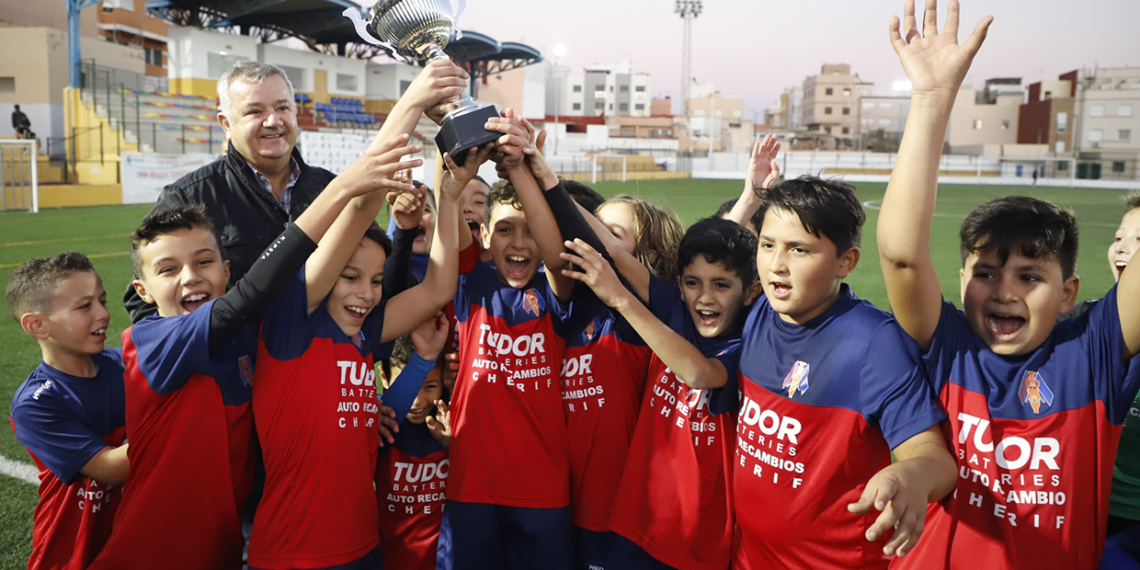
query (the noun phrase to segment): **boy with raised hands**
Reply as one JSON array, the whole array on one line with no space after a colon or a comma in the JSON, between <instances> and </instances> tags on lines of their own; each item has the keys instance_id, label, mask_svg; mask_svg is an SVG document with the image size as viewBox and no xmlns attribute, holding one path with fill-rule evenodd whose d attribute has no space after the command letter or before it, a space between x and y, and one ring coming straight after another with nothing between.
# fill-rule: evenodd
<instances>
[{"instance_id":1,"label":"boy with raised hands","mask_svg":"<svg viewBox=\"0 0 1140 570\"><path fill-rule=\"evenodd\" d=\"M509 108L504 118L488 122L487 128L503 131L498 158L510 179L494 185L487 200L481 239L493 262L475 261L477 250L466 246L467 231L460 239L465 257L454 302L460 336L459 369L451 405L452 434L446 508L439 547L441 556L450 550L454 568L570 568L569 468L568 449L558 374L564 346L562 324L573 281L560 274L561 235L542 199L541 190L523 160L523 152L532 152L531 141ZM545 273L537 271L541 262L547 264Z\"/></svg>"},{"instance_id":2,"label":"boy with raised hands","mask_svg":"<svg viewBox=\"0 0 1140 570\"><path fill-rule=\"evenodd\" d=\"M960 233L962 311L943 299L929 249L936 200L938 163L951 109L959 87L985 37L991 18L983 19L962 46L957 45L959 4L951 1L944 31L938 34L935 1L928 0L920 33L913 3L905 4L903 23L891 18L891 41L914 88L907 128L880 215L878 245L889 297L898 321L923 351L923 361L949 417L943 427L958 462L959 478L954 494L929 509L924 539L910 555L895 562L901 568L1028 568L1092 569L1098 564L1104 540L1113 462L1122 423L1137 392L1136 375L1127 375L1128 361L1140 351L1140 271L1130 263L1107 295L1084 315L1058 323L1058 317L1072 308L1080 286L1075 270L1078 228L1072 213L1035 198L1011 196L979 205L963 221Z\"/></svg>"},{"instance_id":3,"label":"boy with raised hands","mask_svg":"<svg viewBox=\"0 0 1140 570\"><path fill-rule=\"evenodd\" d=\"M886 568L892 554L905 555L921 535L926 504L943 498L955 486L954 465L938 426L945 417L919 366L917 350L889 315L856 297L843 280L858 266L864 211L851 186L807 176L775 185L779 173L773 160L780 145L770 136L754 152L747 185L731 216L739 223L759 217L757 265L764 292L744 326L739 373L725 389L740 393L737 443L732 481L737 520L732 559L735 568Z\"/></svg>"},{"instance_id":4,"label":"boy with raised hands","mask_svg":"<svg viewBox=\"0 0 1140 570\"><path fill-rule=\"evenodd\" d=\"M239 513L252 485L254 446L250 405L257 338L252 327L289 284L330 225L353 198L388 189L411 189L388 179L392 173L415 166L418 161L400 162L400 158L419 149L405 146L406 134L377 145L331 184L295 222L291 223L238 284L227 293L228 270L209 220L200 207L183 207L154 213L132 234L131 249L138 293L146 302L157 304L158 314L141 321L123 333L130 471L112 538L90 567L112 569L236 569L242 566L243 539Z\"/></svg>"},{"instance_id":5,"label":"boy with raised hands","mask_svg":"<svg viewBox=\"0 0 1140 570\"><path fill-rule=\"evenodd\" d=\"M25 446L39 470L39 502L33 514L32 549L28 569L84 570L102 549L111 532L129 468L125 438L125 401L121 350L104 348L109 317L104 286L89 259L79 252L65 252L53 257L30 259L12 273L5 291L9 315L39 344L43 361L15 391L10 418L17 439Z\"/></svg>"},{"instance_id":6,"label":"boy with raised hands","mask_svg":"<svg viewBox=\"0 0 1140 570\"><path fill-rule=\"evenodd\" d=\"M445 157L451 167L440 188L429 262L423 282L387 300L383 295L384 268L391 244L374 221L386 198L377 192L345 209L280 300L268 310L261 330L258 367L253 394L253 406L266 469L265 490L252 527L249 557L250 568L278 570L341 567L380 568L379 536L380 514L373 490L379 440L374 362L389 355L392 342L432 316L454 295L458 260L458 197L491 152L490 147L469 154L462 169ZM407 137L420 113L416 99L441 97L419 79L403 96L377 137ZM396 198L413 204L397 204L393 211L422 214L427 195L420 188Z\"/></svg>"}]
</instances>

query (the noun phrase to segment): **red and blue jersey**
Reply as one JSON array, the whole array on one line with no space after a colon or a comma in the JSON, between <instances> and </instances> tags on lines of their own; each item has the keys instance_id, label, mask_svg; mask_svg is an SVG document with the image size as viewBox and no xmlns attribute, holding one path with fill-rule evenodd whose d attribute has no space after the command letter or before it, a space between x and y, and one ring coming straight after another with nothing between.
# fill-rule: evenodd
<instances>
[{"instance_id":1,"label":"red and blue jersey","mask_svg":"<svg viewBox=\"0 0 1140 570\"><path fill-rule=\"evenodd\" d=\"M493 267L480 261L460 275L454 305L460 333L460 366L452 400L451 418L453 435L450 450L451 466L447 494L450 500L529 508L560 508L569 505L569 455L559 376L565 342L560 332L564 314L543 273L537 273L527 285L518 290L500 282Z\"/></svg>"},{"instance_id":2,"label":"red and blue jersey","mask_svg":"<svg viewBox=\"0 0 1140 570\"><path fill-rule=\"evenodd\" d=\"M234 339L211 355L208 344L213 299L190 314L167 317L150 316L123 332L126 400L126 425L130 470L112 536L91 568L122 569L241 569L244 541L240 526L240 511L251 489L256 451L250 406L257 341L254 331L246 326Z\"/></svg>"},{"instance_id":3,"label":"red and blue jersey","mask_svg":"<svg viewBox=\"0 0 1140 570\"><path fill-rule=\"evenodd\" d=\"M375 500L380 509L380 550L385 568L395 568L411 570L433 570L436 566L436 555L446 496L447 481L451 471L447 450L431 434L426 425L403 422L393 444L381 449L376 475Z\"/></svg>"},{"instance_id":4,"label":"red and blue jersey","mask_svg":"<svg viewBox=\"0 0 1140 570\"><path fill-rule=\"evenodd\" d=\"M572 522L575 526L596 532L608 532L608 512L619 482L636 424L643 394L651 351L623 319L618 318L593 294L587 293L573 300L573 316L568 326L567 344L561 369L562 395L567 421L570 450Z\"/></svg>"},{"instance_id":5,"label":"red and blue jersey","mask_svg":"<svg viewBox=\"0 0 1140 570\"><path fill-rule=\"evenodd\" d=\"M379 517L373 487L379 442L375 360L389 355L391 344L381 344L385 306L382 302L369 313L358 335L350 338L338 326L323 303L310 314L303 270L283 296L267 311L261 330L257 372L253 393L253 405L266 473L264 492L255 516L249 550L249 565L261 568L279 569L332 567L355 561L372 551L379 543Z\"/></svg>"},{"instance_id":6,"label":"red and blue jersey","mask_svg":"<svg viewBox=\"0 0 1140 570\"><path fill-rule=\"evenodd\" d=\"M1035 568L1096 569L1105 538L1113 464L1121 427L1138 389L1136 375L1126 375L1128 364L1123 358L1123 337L1114 287L1101 302L1080 317L1057 323L1048 339L1032 353L1012 357L995 354L972 330L964 313L944 302L933 342L923 359L949 418L942 426L959 466L957 487L950 497L929 507L923 537L913 551L891 565L901 568L944 569L976 568L980 561L993 570Z\"/></svg>"},{"instance_id":7,"label":"red and blue jersey","mask_svg":"<svg viewBox=\"0 0 1140 570\"><path fill-rule=\"evenodd\" d=\"M39 471L39 501L33 515L32 554L28 564L29 570L48 569L81 570L87 567L107 542L122 495L121 488L93 480L79 472L102 448L121 446L125 437L125 399L121 350L109 349L90 357L99 370L93 378L76 377L41 363L17 390L13 399L10 419L17 438L27 449Z\"/></svg>"},{"instance_id":8,"label":"red and blue jersey","mask_svg":"<svg viewBox=\"0 0 1140 570\"><path fill-rule=\"evenodd\" d=\"M657 560L679 570L725 570L729 563L733 524L730 484L731 459L734 446L735 413L713 414L714 396L736 400L735 392L690 389L654 354L651 359L639 415L622 475L611 508L610 529L635 543ZM677 286L653 277L650 284L650 310L665 324L699 349L706 357L717 358L724 366L730 378L736 376L740 353L740 338L735 335L706 339L698 333Z\"/></svg>"},{"instance_id":9,"label":"red and blue jersey","mask_svg":"<svg viewBox=\"0 0 1140 570\"><path fill-rule=\"evenodd\" d=\"M763 296L755 304L744 327L739 377L724 389L740 392L733 479L733 491L737 522L732 563L734 568L822 568L883 569L890 561L881 552L890 535L869 543L864 534L880 513L875 510L863 515L849 513L847 504L857 502L871 477L891 463L891 449L946 419L920 367L917 347L888 314L859 299L843 283L837 300L827 311L802 325L785 322Z\"/></svg>"}]
</instances>

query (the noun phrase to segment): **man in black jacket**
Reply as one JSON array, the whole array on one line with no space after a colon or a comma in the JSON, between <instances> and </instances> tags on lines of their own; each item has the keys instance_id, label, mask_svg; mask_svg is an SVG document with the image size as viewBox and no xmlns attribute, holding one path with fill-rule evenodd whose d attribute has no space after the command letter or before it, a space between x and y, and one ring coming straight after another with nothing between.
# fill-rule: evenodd
<instances>
[{"instance_id":1,"label":"man in black jacket","mask_svg":"<svg viewBox=\"0 0 1140 570\"><path fill-rule=\"evenodd\" d=\"M297 218L336 175L324 169L307 166L295 146L298 132L292 84L278 66L242 60L230 68L218 82L219 106L218 119L225 131L229 142L226 156L187 175L163 189L153 211L189 204L203 204L216 229L223 256L230 265L230 284L236 283L289 221ZM421 111L438 122L447 106L461 95L468 74L453 64L436 64L425 70L404 95L415 100L409 107L417 120ZM143 302L129 286L123 301L134 323L153 312L154 307Z\"/></svg>"}]
</instances>

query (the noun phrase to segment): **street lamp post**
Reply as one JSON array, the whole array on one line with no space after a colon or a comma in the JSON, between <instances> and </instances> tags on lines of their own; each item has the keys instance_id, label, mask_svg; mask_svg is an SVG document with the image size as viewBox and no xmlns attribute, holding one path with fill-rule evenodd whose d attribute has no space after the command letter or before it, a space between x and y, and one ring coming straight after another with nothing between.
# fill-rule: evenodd
<instances>
[{"instance_id":1,"label":"street lamp post","mask_svg":"<svg viewBox=\"0 0 1140 570\"><path fill-rule=\"evenodd\" d=\"M561 103L561 94L563 90L562 75L561 70L558 70L557 76L556 97L554 135L553 148L551 156L557 155L558 151L558 132L560 128L559 120ZM560 68L561 66L561 60L567 53L567 48L563 45L556 45L553 49L553 53Z\"/></svg>"}]
</instances>

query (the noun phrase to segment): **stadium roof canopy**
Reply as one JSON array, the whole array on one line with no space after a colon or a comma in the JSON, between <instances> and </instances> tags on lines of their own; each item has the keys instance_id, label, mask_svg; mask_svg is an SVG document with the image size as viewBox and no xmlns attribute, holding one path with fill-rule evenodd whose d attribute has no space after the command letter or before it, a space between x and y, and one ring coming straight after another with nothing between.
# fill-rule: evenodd
<instances>
[{"instance_id":1,"label":"stadium roof canopy","mask_svg":"<svg viewBox=\"0 0 1140 570\"><path fill-rule=\"evenodd\" d=\"M341 14L347 8L356 8L366 19L366 13L352 0L151 0L146 3L147 10L173 24L233 32L258 38L265 43L291 38L302 39L313 51L367 59L388 53L384 48L363 42L359 37L351 21ZM453 38L445 50L456 62L464 64L476 78L538 63L543 59L539 51L527 45L511 42L501 43L485 35L464 30L460 39Z\"/></svg>"}]
</instances>

